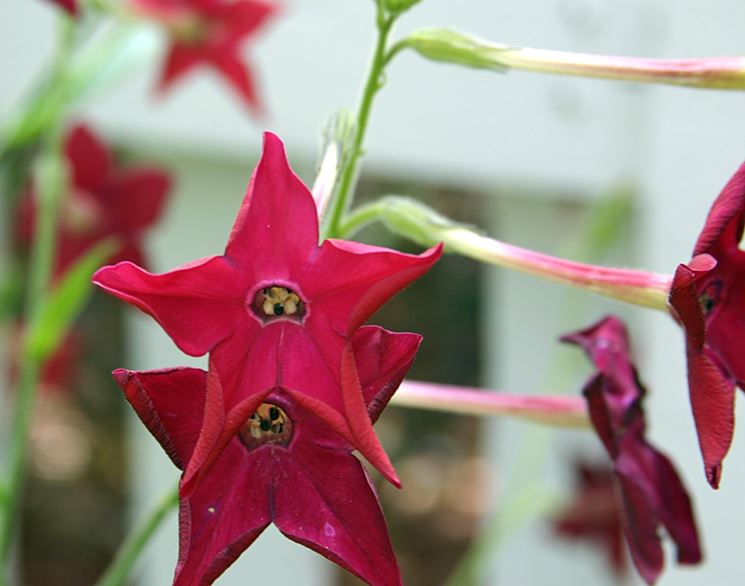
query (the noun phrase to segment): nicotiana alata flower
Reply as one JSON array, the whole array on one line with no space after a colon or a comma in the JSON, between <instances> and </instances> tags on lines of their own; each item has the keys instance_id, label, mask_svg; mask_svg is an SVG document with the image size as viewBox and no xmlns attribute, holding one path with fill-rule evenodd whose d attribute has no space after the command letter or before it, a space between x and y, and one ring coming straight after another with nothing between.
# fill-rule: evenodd
<instances>
[{"instance_id":1,"label":"nicotiana alata flower","mask_svg":"<svg viewBox=\"0 0 745 586\"><path fill-rule=\"evenodd\" d=\"M641 403L645 392L630 358L630 348L626 328L618 318L608 317L589 328L563 337L564 341L581 345L597 369L584 386L583 393L587 400L591 420L612 462L618 484L623 516L623 528L633 561L641 576L650 584L654 583L664 567L664 553L658 529L663 526L676 545L678 562L682 564L698 564L702 559L697 530L689 497L672 462L648 442L645 436L646 425Z\"/></svg>"},{"instance_id":2,"label":"nicotiana alata flower","mask_svg":"<svg viewBox=\"0 0 745 586\"><path fill-rule=\"evenodd\" d=\"M372 428L361 394L356 359L349 341L356 331L387 299L427 271L440 258L440 245L420 255L404 254L394 250L347 241L329 239L319 245L317 208L309 191L290 169L281 140L266 132L262 158L252 178L224 254L196 261L157 276L127 262L98 270L93 279L96 284L153 316L186 354L198 356L209 352L225 392L207 392L207 410L214 416L206 420L194 462L186 472L187 479L230 440L254 408L257 395L275 387L297 391L296 401L303 401L395 484L399 481Z\"/></svg>"}]
</instances>

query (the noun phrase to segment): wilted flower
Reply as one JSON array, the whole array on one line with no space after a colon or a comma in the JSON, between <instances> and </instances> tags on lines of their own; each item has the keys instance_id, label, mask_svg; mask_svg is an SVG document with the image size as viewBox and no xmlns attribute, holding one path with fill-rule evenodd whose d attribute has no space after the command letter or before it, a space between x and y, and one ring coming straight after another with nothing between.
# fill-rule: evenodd
<instances>
[{"instance_id":1,"label":"wilted flower","mask_svg":"<svg viewBox=\"0 0 745 586\"><path fill-rule=\"evenodd\" d=\"M623 540L622 511L616 495L616 477L610 467L579 462L575 468L576 490L573 501L563 508L553 520L554 529L559 536L570 539L585 540L591 544L604 549L608 560L615 574L620 577L627 572L627 558Z\"/></svg>"},{"instance_id":2,"label":"wilted flower","mask_svg":"<svg viewBox=\"0 0 745 586\"><path fill-rule=\"evenodd\" d=\"M662 453L654 448L645 438L645 420L641 404L645 391L638 379L636 370L630 360L630 349L626 330L619 318L607 317L588 329L564 336L562 340L581 345L598 370L585 385L583 392L587 400L591 420L611 459L619 486L623 513L623 528L635 567L648 584L654 583L664 567L664 553L658 530L662 525L677 546L677 561L682 564L698 564L701 560L700 545L689 497L671 461Z\"/></svg>"}]
</instances>

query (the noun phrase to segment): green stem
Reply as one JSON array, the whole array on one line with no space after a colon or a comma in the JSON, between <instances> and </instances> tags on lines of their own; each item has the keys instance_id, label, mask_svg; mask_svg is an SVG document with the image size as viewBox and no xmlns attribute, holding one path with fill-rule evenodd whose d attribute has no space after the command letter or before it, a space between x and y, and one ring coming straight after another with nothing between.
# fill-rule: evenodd
<instances>
[{"instance_id":1,"label":"green stem","mask_svg":"<svg viewBox=\"0 0 745 586\"><path fill-rule=\"evenodd\" d=\"M377 23L378 35L371 65L356 118L355 135L350 152L342 172L338 189L332 203L328 219L324 227L323 239L338 236L342 219L350 203L356 180L360 161L363 151L363 144L374 97L384 84L383 77L385 67L388 61L386 53L389 33L395 21L396 15L388 15L378 2L377 7Z\"/></svg>"},{"instance_id":2,"label":"green stem","mask_svg":"<svg viewBox=\"0 0 745 586\"><path fill-rule=\"evenodd\" d=\"M96 586L120 586L124 583L143 550L167 516L178 504L178 486L174 486L162 497L150 514L129 536L122 545L112 562L103 575L96 584Z\"/></svg>"},{"instance_id":3,"label":"green stem","mask_svg":"<svg viewBox=\"0 0 745 586\"><path fill-rule=\"evenodd\" d=\"M38 169L38 223L32 248L25 316L25 323L32 323L43 306L55 251L55 230L58 206L65 181L62 157L61 130L58 126L48 131ZM23 346L21 371L9 441L9 469L6 489L7 493L0 514L0 560L7 564L22 491L27 452L28 433L34 402L39 371L45 357L40 355L26 341Z\"/></svg>"}]
</instances>

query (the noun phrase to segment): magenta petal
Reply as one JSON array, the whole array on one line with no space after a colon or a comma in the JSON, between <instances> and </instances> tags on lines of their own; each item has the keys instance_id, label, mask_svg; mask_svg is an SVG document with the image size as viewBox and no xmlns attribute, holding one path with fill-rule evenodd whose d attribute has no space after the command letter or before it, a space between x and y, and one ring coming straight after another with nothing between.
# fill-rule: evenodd
<instances>
[{"instance_id":1,"label":"magenta petal","mask_svg":"<svg viewBox=\"0 0 745 586\"><path fill-rule=\"evenodd\" d=\"M241 41L262 26L269 17L277 11L278 5L259 0L238 0L231 3L220 4L213 16L227 25L222 41L229 47L238 47Z\"/></svg>"},{"instance_id":2,"label":"magenta petal","mask_svg":"<svg viewBox=\"0 0 745 586\"><path fill-rule=\"evenodd\" d=\"M316 207L310 192L291 169L281 140L271 132L265 132L262 157L254 172L229 238L225 254L237 262L245 262L248 258L257 274L265 275L265 279L285 280L299 277L295 273L305 274L308 261L316 254L318 246L318 223Z\"/></svg>"},{"instance_id":3,"label":"magenta petal","mask_svg":"<svg viewBox=\"0 0 745 586\"><path fill-rule=\"evenodd\" d=\"M716 265L716 261L709 255L703 254L693 258L688 265L680 264L676 270L669 295L669 301L684 328L689 341L698 351L703 347L705 338L705 323L704 316L696 286L696 282L705 277Z\"/></svg>"},{"instance_id":4,"label":"magenta petal","mask_svg":"<svg viewBox=\"0 0 745 586\"><path fill-rule=\"evenodd\" d=\"M87 126L80 125L73 128L67 136L65 144L66 155L71 164L72 183L78 188L89 192L93 195L99 195L110 170L111 162L109 153L105 146Z\"/></svg>"},{"instance_id":5,"label":"magenta petal","mask_svg":"<svg viewBox=\"0 0 745 586\"><path fill-rule=\"evenodd\" d=\"M200 483L186 495L182 492L180 553L175 585L209 584L220 575L271 521L290 538L313 549L372 584L387 585L400 584L400 577L378 500L360 463L350 452L350 448L320 420L281 393L267 399L284 407L293 423L293 435L288 446L267 444L250 450L234 437L224 448Z\"/></svg>"},{"instance_id":6,"label":"magenta petal","mask_svg":"<svg viewBox=\"0 0 745 586\"><path fill-rule=\"evenodd\" d=\"M72 16L78 16L79 12L79 8L77 4L76 0L50 0L61 7L65 10Z\"/></svg>"},{"instance_id":7,"label":"magenta petal","mask_svg":"<svg viewBox=\"0 0 745 586\"><path fill-rule=\"evenodd\" d=\"M664 553L660 537L657 530L660 522L654 502L649 499L654 490L644 476L638 469L638 463L631 458L627 453L622 453L616 463L615 468L620 481L622 502L624 507L623 528L634 564L642 577L648 584L652 584L656 581L664 566Z\"/></svg>"},{"instance_id":8,"label":"magenta petal","mask_svg":"<svg viewBox=\"0 0 745 586\"><path fill-rule=\"evenodd\" d=\"M611 458L617 457L618 453L618 447L613 423L604 394L605 377L601 374L597 372L585 385L583 389L583 393L587 401L590 418L594 428Z\"/></svg>"},{"instance_id":9,"label":"magenta petal","mask_svg":"<svg viewBox=\"0 0 745 586\"><path fill-rule=\"evenodd\" d=\"M172 271L158 275L150 273L128 262L101 268L93 275L93 282L108 292L134 305L154 317L171 337L181 350L190 355L199 356L211 350L237 327L249 328L254 321L248 318L241 289L237 284L238 277L223 257L211 257L184 265Z\"/></svg>"},{"instance_id":10,"label":"magenta petal","mask_svg":"<svg viewBox=\"0 0 745 586\"><path fill-rule=\"evenodd\" d=\"M442 254L442 245L436 246L419 255L404 254L389 249L340 240L325 240L315 263L316 270L313 281L303 285L306 295L312 300L317 312L322 312L324 318L334 325L335 329L347 333L352 332L361 325L383 304L396 293L427 272Z\"/></svg>"},{"instance_id":11,"label":"magenta petal","mask_svg":"<svg viewBox=\"0 0 745 586\"><path fill-rule=\"evenodd\" d=\"M693 252L694 256L704 253L711 253L716 255L712 250L717 250L737 248L743 233L743 212L745 208L745 162L738 169L725 186L711 207L704 226L698 238Z\"/></svg>"},{"instance_id":12,"label":"magenta petal","mask_svg":"<svg viewBox=\"0 0 745 586\"><path fill-rule=\"evenodd\" d=\"M385 522L376 493L360 462L348 453L326 450L321 454L318 447L305 445L296 449L293 455L299 464L281 466L286 479L276 489L274 506L276 510L274 521L280 531L293 540L310 548L346 569L371 585L392 586L402 584L397 562L389 539ZM311 455L311 447L317 452Z\"/></svg>"},{"instance_id":13,"label":"magenta petal","mask_svg":"<svg viewBox=\"0 0 745 586\"><path fill-rule=\"evenodd\" d=\"M690 398L700 446L703 457L707 480L713 488L718 488L720 480L723 460L729 449L734 431L734 383L725 377L720 367L716 365L706 351L699 352L690 348L687 352Z\"/></svg>"},{"instance_id":14,"label":"magenta petal","mask_svg":"<svg viewBox=\"0 0 745 586\"><path fill-rule=\"evenodd\" d=\"M375 422L406 375L412 364L422 339L421 335L409 333L393 333L377 326L365 326L358 329L352 340L352 344L361 387L371 420Z\"/></svg>"},{"instance_id":15,"label":"magenta petal","mask_svg":"<svg viewBox=\"0 0 745 586\"><path fill-rule=\"evenodd\" d=\"M161 214L171 185L170 176L157 169L129 169L119 172L111 183L107 191L107 207L118 229L123 233L133 236L140 233L156 221Z\"/></svg>"},{"instance_id":16,"label":"magenta petal","mask_svg":"<svg viewBox=\"0 0 745 586\"><path fill-rule=\"evenodd\" d=\"M205 60L212 64L221 75L236 92L243 102L256 112L261 113L262 107L258 97L248 65L241 60L240 56L231 50L220 47L221 48L213 48L206 52L205 56Z\"/></svg>"},{"instance_id":17,"label":"magenta petal","mask_svg":"<svg viewBox=\"0 0 745 586\"><path fill-rule=\"evenodd\" d=\"M190 495L181 499L179 531L179 559L173 586L198 586L212 584L260 534L272 520L271 488L276 474L282 472L276 469L271 458L266 459L254 456L235 438L224 450L206 477Z\"/></svg>"},{"instance_id":18,"label":"magenta petal","mask_svg":"<svg viewBox=\"0 0 745 586\"><path fill-rule=\"evenodd\" d=\"M158 84L158 90L163 92L170 88L175 81L187 73L203 60L203 52L199 47L191 46L179 43L174 43L170 48L168 54L164 63Z\"/></svg>"},{"instance_id":19,"label":"magenta petal","mask_svg":"<svg viewBox=\"0 0 745 586\"><path fill-rule=\"evenodd\" d=\"M657 495L660 505L659 515L662 522L670 536L677 545L677 561L681 564L696 564L703 560L690 498L675 468L669 458L647 445L647 466L650 474L654 476Z\"/></svg>"},{"instance_id":20,"label":"magenta petal","mask_svg":"<svg viewBox=\"0 0 745 586\"><path fill-rule=\"evenodd\" d=\"M191 458L202 423L206 385L206 373L200 369L182 367L142 372L130 371L122 369L115 370L112 375L123 391L128 401L148 429L158 441L177 467L183 470Z\"/></svg>"}]
</instances>

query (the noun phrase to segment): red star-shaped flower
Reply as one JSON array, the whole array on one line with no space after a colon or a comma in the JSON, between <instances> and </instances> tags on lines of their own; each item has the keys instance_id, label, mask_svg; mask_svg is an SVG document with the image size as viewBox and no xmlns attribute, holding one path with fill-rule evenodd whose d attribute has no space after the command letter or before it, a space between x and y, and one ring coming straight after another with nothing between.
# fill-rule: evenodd
<instances>
[{"instance_id":1,"label":"red star-shaped flower","mask_svg":"<svg viewBox=\"0 0 745 586\"><path fill-rule=\"evenodd\" d=\"M621 577L627 573L627 558L623 541L623 532L621 512L616 496L615 477L612 470L606 466L592 465L582 462L575 467L577 482L575 498L554 519L553 524L557 535L570 539L584 539L594 545L604 548L609 562L616 576Z\"/></svg>"},{"instance_id":2,"label":"red star-shaped flower","mask_svg":"<svg viewBox=\"0 0 745 586\"><path fill-rule=\"evenodd\" d=\"M636 568L647 583L654 583L664 567L664 554L658 528L663 525L677 546L677 561L682 564L700 563L701 555L697 532L689 497L671 461L645 440L645 420L641 404L645 391L639 382L636 370L630 360L630 351L627 333L623 323L615 317L607 317L588 329L566 336L561 339L582 346L598 370L588 381L583 390L588 403L590 418L612 461L619 485L622 504L624 533Z\"/></svg>"},{"instance_id":3,"label":"red star-shaped flower","mask_svg":"<svg viewBox=\"0 0 745 586\"><path fill-rule=\"evenodd\" d=\"M93 246L107 237L115 235L121 242L121 247L110 261L130 260L139 263L145 263L141 242L144 232L157 221L163 209L170 187L170 177L161 170L150 167L120 167L115 164L109 151L93 132L85 126L80 125L71 129L66 136L64 147L70 178L69 188L61 203L54 270L54 275L59 276ZM36 199L32 188L25 197L20 209L19 240L29 245L33 236L36 217Z\"/></svg>"},{"instance_id":4,"label":"red star-shaped flower","mask_svg":"<svg viewBox=\"0 0 745 586\"><path fill-rule=\"evenodd\" d=\"M745 224L745 163L729 181L713 204L694 248L692 261L678 266L672 284L669 300L685 330L690 398L707 477L712 487L717 488L721 477L722 462L730 447L734 430L734 408L735 386L745 389L745 252L739 248Z\"/></svg>"},{"instance_id":5,"label":"red star-shaped flower","mask_svg":"<svg viewBox=\"0 0 745 586\"><path fill-rule=\"evenodd\" d=\"M297 392L276 386L252 402L252 414L243 421L194 491L181 497L179 558L174 584L180 586L210 585L259 535L272 522L291 539L314 550L373 585L398 585L401 579L380 506L373 487L358 459L351 454L352 447L300 400ZM183 470L194 454L203 418L212 416L205 408L205 396L212 389L221 393L220 382L214 369L207 373L191 367L144 372L115 371L114 375L134 409L177 466ZM354 335L353 346L369 416L374 422L408 370L421 338L413 334L393 334L374 326L364 326Z\"/></svg>"},{"instance_id":6,"label":"red star-shaped flower","mask_svg":"<svg viewBox=\"0 0 745 586\"><path fill-rule=\"evenodd\" d=\"M76 0L50 0L59 6L69 13L72 17L77 17L79 13L79 8Z\"/></svg>"},{"instance_id":7,"label":"red star-shaped flower","mask_svg":"<svg viewBox=\"0 0 745 586\"><path fill-rule=\"evenodd\" d=\"M223 256L202 259L157 276L127 262L100 269L93 277L96 284L153 316L186 354L198 356L210 352L225 393L207 392L207 410L212 416L206 419L195 457L186 472L187 481L226 443L253 410L257 395L277 387L296 390L295 401L312 410L357 449L393 483L399 482L372 429L361 394L355 359L349 343L352 335L387 299L428 270L441 254L441 245L418 256L343 240L326 240L319 246L318 220L312 195L290 169L281 140L266 132L262 158L252 178Z\"/></svg>"},{"instance_id":8,"label":"red star-shaped flower","mask_svg":"<svg viewBox=\"0 0 745 586\"><path fill-rule=\"evenodd\" d=\"M207 64L216 69L237 92L242 100L259 113L261 106L250 70L241 58L242 45L250 36L254 35L277 10L276 4L260 0L137 0L131 0L136 10L148 18L160 23L168 30L171 40L171 45L163 67L158 88L165 91L179 78L200 64Z\"/></svg>"}]
</instances>

